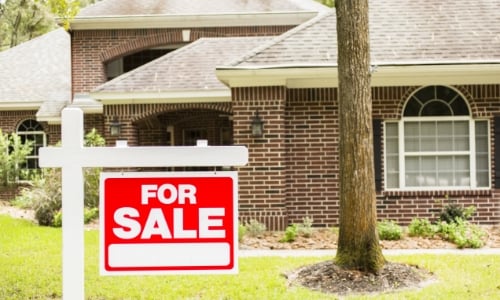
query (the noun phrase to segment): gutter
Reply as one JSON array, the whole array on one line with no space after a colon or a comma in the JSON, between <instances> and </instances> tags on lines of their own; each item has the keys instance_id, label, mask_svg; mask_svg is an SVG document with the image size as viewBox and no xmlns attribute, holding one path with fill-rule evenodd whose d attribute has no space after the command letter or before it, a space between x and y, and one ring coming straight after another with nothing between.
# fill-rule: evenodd
<instances>
[{"instance_id":1,"label":"gutter","mask_svg":"<svg viewBox=\"0 0 500 300\"><path fill-rule=\"evenodd\" d=\"M244 13L210 14L198 15L187 14L165 15L147 15L121 16L77 17L72 20L70 24L71 30L119 29L170 28L179 28L222 27L245 26L294 25L300 24L316 16L319 13L315 11L298 12Z\"/></svg>"},{"instance_id":2,"label":"gutter","mask_svg":"<svg viewBox=\"0 0 500 300\"><path fill-rule=\"evenodd\" d=\"M500 84L500 62L485 63L460 64L462 63L415 65L416 64L373 65L371 86L397 86L441 84L446 85L479 84ZM230 87L269 86L286 86L290 88L305 88L338 87L338 72L337 65L332 64L302 65L290 65L244 66L234 67L220 66L216 68L216 75L221 82Z\"/></svg>"},{"instance_id":3,"label":"gutter","mask_svg":"<svg viewBox=\"0 0 500 300\"><path fill-rule=\"evenodd\" d=\"M163 102L166 103L197 103L220 102L231 102L231 91L228 89L208 90L200 89L198 90L187 90L152 92L129 92L125 91L111 92L107 92L99 91L90 93L90 97L97 100L104 105L129 104L155 104Z\"/></svg>"}]
</instances>

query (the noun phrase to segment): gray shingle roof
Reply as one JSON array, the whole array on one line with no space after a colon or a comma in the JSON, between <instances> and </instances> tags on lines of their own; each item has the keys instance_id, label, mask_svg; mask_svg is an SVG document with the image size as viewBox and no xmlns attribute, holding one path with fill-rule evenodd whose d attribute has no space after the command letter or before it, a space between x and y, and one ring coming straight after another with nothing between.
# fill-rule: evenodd
<instances>
[{"instance_id":1,"label":"gray shingle roof","mask_svg":"<svg viewBox=\"0 0 500 300\"><path fill-rule=\"evenodd\" d=\"M302 11L323 11L327 8L319 4L313 0L215 0L165 0L161 1L155 0L103 0L81 10L77 17L131 16L144 15L158 15L189 14L202 15L211 14L240 13L255 12Z\"/></svg>"},{"instance_id":2,"label":"gray shingle roof","mask_svg":"<svg viewBox=\"0 0 500 300\"><path fill-rule=\"evenodd\" d=\"M412 0L370 0L370 20L371 60L374 65L469 63L500 63L500 2L496 0L465 0L455 1L449 0L420 2ZM271 42L252 51L246 55L227 64L234 67L267 67L307 65L337 65L336 21L334 12L328 14L324 14L288 32Z\"/></svg>"},{"instance_id":3,"label":"gray shingle roof","mask_svg":"<svg viewBox=\"0 0 500 300\"><path fill-rule=\"evenodd\" d=\"M215 74L215 66L225 61L231 60L270 39L269 37L232 37L228 38L203 38L157 59L136 69L122 75L96 88L92 93L134 92L139 93L158 93L178 91L192 91L229 90L217 78Z\"/></svg>"},{"instance_id":4,"label":"gray shingle roof","mask_svg":"<svg viewBox=\"0 0 500 300\"><path fill-rule=\"evenodd\" d=\"M40 118L58 116L63 105L71 100L71 72L70 49L70 35L62 29L58 29L0 53L0 107L19 106L37 106L45 103L39 113Z\"/></svg>"}]
</instances>

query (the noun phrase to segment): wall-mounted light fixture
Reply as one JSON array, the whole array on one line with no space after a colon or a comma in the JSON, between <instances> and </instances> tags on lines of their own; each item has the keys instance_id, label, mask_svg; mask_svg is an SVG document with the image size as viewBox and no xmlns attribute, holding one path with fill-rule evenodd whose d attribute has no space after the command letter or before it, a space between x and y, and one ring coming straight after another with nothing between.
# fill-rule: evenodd
<instances>
[{"instance_id":1,"label":"wall-mounted light fixture","mask_svg":"<svg viewBox=\"0 0 500 300\"><path fill-rule=\"evenodd\" d=\"M109 127L110 131L110 135L114 137L120 137L121 133L122 125L119 121L117 116L114 116L112 121L110 123Z\"/></svg>"},{"instance_id":2,"label":"wall-mounted light fixture","mask_svg":"<svg viewBox=\"0 0 500 300\"><path fill-rule=\"evenodd\" d=\"M255 137L261 137L263 136L264 128L264 123L259 114L258 110L256 111L251 123L251 128L252 136Z\"/></svg>"}]
</instances>

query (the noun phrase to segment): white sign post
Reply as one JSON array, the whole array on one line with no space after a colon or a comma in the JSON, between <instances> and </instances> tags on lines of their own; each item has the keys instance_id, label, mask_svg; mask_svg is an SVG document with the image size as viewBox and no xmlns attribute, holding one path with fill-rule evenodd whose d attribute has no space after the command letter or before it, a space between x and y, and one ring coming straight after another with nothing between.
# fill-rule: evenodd
<instances>
[{"instance_id":1,"label":"white sign post","mask_svg":"<svg viewBox=\"0 0 500 300\"><path fill-rule=\"evenodd\" d=\"M72 300L79 299L84 299L84 226L83 222L84 202L84 181L82 167L157 167L184 166L242 166L248 163L248 149L243 146L220 146L198 147L187 146L169 147L84 147L83 112L78 108L65 108L62 112L62 147L44 147L40 149L39 158L40 167L62 167L62 222L63 240L62 253L63 275L63 298Z\"/></svg>"}]
</instances>

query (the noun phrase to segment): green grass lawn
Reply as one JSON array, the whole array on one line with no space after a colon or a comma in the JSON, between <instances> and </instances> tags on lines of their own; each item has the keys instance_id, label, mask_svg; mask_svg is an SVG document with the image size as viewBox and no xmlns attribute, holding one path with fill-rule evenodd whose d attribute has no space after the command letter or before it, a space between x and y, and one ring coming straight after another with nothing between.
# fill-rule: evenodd
<instances>
[{"instance_id":1,"label":"green grass lawn","mask_svg":"<svg viewBox=\"0 0 500 300\"><path fill-rule=\"evenodd\" d=\"M195 276L132 276L100 277L98 269L98 231L87 231L85 235L86 252L85 291L87 299L301 299L337 299L333 296L329 296L297 287L287 289L285 279L281 274L300 266L328 259L328 257L272 258L241 258L239 275ZM0 299L57 299L61 297L61 229L39 227L26 221L13 219L7 216L0 215ZM473 256L457 255L414 255L408 256L387 257L392 261L416 264L435 273L438 279L436 283L418 291L411 291L373 296L348 297L351 299L500 299L500 256L488 255Z\"/></svg>"}]
</instances>

